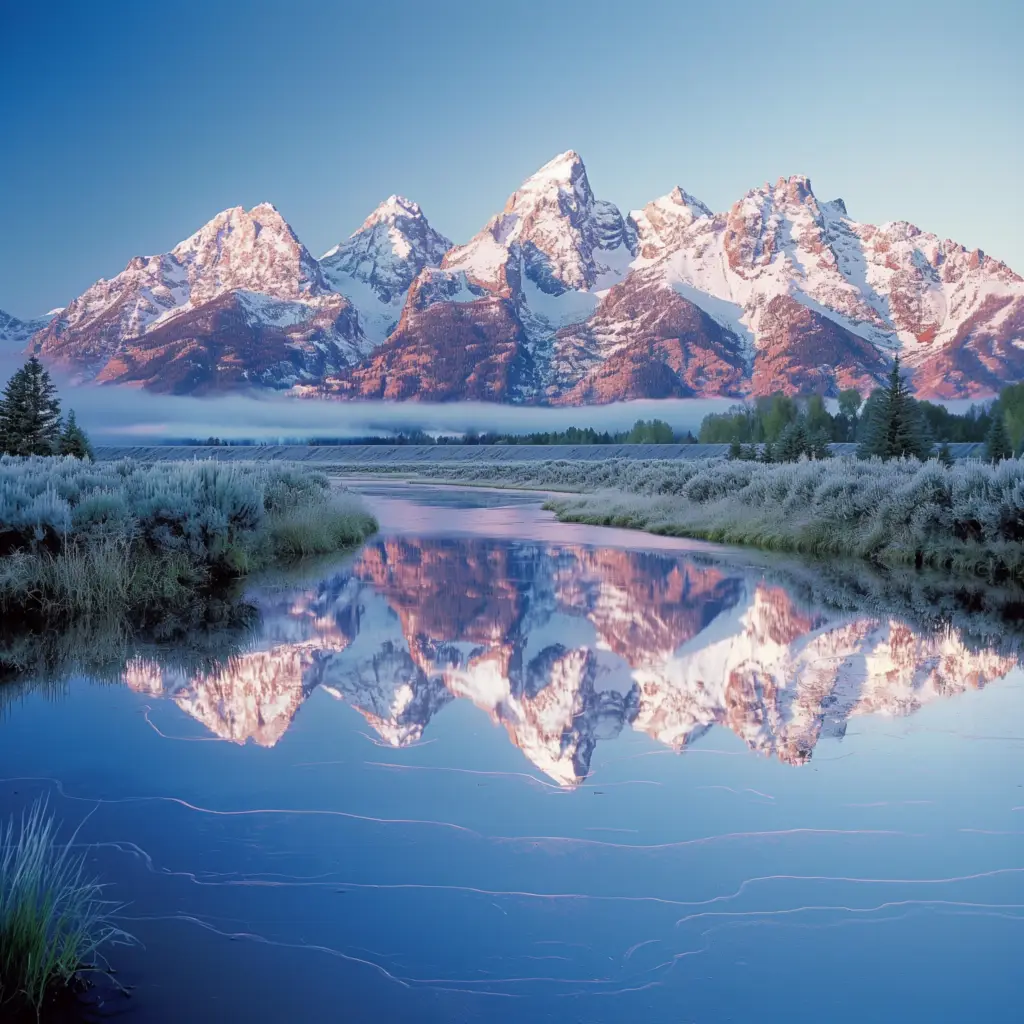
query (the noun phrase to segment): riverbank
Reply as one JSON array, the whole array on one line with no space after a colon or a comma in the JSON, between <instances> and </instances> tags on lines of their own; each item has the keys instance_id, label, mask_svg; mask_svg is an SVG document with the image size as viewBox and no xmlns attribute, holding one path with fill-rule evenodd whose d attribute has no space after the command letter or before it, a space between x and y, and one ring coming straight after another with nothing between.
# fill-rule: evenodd
<instances>
[{"instance_id":1,"label":"riverbank","mask_svg":"<svg viewBox=\"0 0 1024 1024\"><path fill-rule=\"evenodd\" d=\"M124 615L146 617L184 606L217 585L236 580L259 568L355 546L375 531L377 525L356 496L333 487L324 474L283 464L164 463L149 465L128 461L98 464L59 458L4 459L0 459L0 610L6 614L62 616L66 619Z\"/></svg>"},{"instance_id":2,"label":"riverbank","mask_svg":"<svg viewBox=\"0 0 1024 1024\"><path fill-rule=\"evenodd\" d=\"M994 466L969 459L949 468L934 460L861 461L844 458L775 465L726 460L678 461L537 462L505 465L405 466L400 470L423 479L520 487L565 492L546 503L562 521L637 529L654 533L812 556L859 558L883 567L926 567L994 580L1024 577L1024 463L1012 459Z\"/></svg>"}]
</instances>

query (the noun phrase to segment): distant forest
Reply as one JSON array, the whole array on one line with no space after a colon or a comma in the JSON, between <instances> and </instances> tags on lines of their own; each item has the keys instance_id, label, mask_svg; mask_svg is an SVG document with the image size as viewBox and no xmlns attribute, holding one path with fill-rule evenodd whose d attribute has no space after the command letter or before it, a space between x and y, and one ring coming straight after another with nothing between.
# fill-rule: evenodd
<instances>
[{"instance_id":1,"label":"distant forest","mask_svg":"<svg viewBox=\"0 0 1024 1024\"><path fill-rule=\"evenodd\" d=\"M691 432L679 436L666 421L653 419L648 421L638 420L630 430L614 433L597 431L592 428L571 427L563 431L520 434L469 431L462 435L433 435L420 430L406 431L391 435L370 435L355 437L316 437L289 442L314 446L355 445L591 445L632 444L698 443ZM212 437L205 439L188 439L165 442L171 444L208 445L241 445L250 446L262 443L249 440L231 441Z\"/></svg>"},{"instance_id":2,"label":"distant forest","mask_svg":"<svg viewBox=\"0 0 1024 1024\"><path fill-rule=\"evenodd\" d=\"M776 394L737 404L724 412L710 414L703 418L697 437L690 432L678 433L666 422L658 419L639 420L626 432L598 431L591 427L520 434L470 431L461 435L433 435L417 429L391 434L377 434L364 436L297 438L285 443L316 445L589 445L690 443L753 445L777 442L787 429L798 424L810 435L826 442L862 442L884 389L879 388L865 401L854 388L840 392L836 412L829 412L829 404L819 396L797 397ZM996 401L970 406L964 413L953 413L941 404L911 398L927 438L936 444L983 442L990 436L995 418L1000 415L1015 453L1024 448L1024 383L1005 387ZM167 444L252 446L268 443L251 440L226 440L216 437L169 440Z\"/></svg>"}]
</instances>

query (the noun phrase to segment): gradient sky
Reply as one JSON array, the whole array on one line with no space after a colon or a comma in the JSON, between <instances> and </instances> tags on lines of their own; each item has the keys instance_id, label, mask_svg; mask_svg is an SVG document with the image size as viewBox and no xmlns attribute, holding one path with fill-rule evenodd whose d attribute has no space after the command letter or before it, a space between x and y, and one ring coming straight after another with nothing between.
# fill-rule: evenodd
<instances>
[{"instance_id":1,"label":"gradient sky","mask_svg":"<svg viewBox=\"0 0 1024 1024\"><path fill-rule=\"evenodd\" d=\"M418 200L435 227L460 242L478 230L523 178L560 150L580 151L597 194L630 210L680 184L716 209L725 209L747 189L784 174L807 173L821 199L843 196L853 217L870 222L903 219L992 254L1024 273L1024 62L1020 59L1024 6L1011 0L961 2L901 0L768 4L754 0L706 2L523 0L519 3L377 0L371 4L298 0L180 0L174 3L0 1L0 103L0 308L25 317L65 304L98 278L116 275L133 255L165 252L223 208L273 201L315 256L352 232L378 202L394 191Z\"/></svg>"}]
</instances>

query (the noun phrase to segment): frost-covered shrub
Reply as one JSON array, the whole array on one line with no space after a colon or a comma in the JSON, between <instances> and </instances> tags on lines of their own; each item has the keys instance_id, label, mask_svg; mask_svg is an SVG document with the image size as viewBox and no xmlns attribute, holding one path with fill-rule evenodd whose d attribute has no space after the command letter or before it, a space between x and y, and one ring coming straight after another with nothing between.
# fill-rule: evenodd
<instances>
[{"instance_id":1,"label":"frost-covered shrub","mask_svg":"<svg viewBox=\"0 0 1024 1024\"><path fill-rule=\"evenodd\" d=\"M377 525L352 499L337 501L327 477L285 464L186 462L143 464L131 461L95 464L72 458L0 458L0 557L0 606L17 603L20 594L77 594L86 603L94 599L91 590L106 590L114 604L133 601L132 593L163 597L212 579L237 575L278 558L331 551L364 539Z\"/></svg>"},{"instance_id":2,"label":"frost-covered shrub","mask_svg":"<svg viewBox=\"0 0 1024 1024\"><path fill-rule=\"evenodd\" d=\"M477 463L389 465L386 471L449 481L582 493L583 497L560 497L550 504L561 517L575 521L636 527L659 532L818 554L864 557L883 564L929 565L1000 576L1008 573L1024 578L1024 460L1005 460L996 465L963 460L948 468L936 460L923 463L911 458L887 461L834 458L781 464L765 464L717 459L669 461L611 460L603 462L530 462L493 465Z\"/></svg>"}]
</instances>

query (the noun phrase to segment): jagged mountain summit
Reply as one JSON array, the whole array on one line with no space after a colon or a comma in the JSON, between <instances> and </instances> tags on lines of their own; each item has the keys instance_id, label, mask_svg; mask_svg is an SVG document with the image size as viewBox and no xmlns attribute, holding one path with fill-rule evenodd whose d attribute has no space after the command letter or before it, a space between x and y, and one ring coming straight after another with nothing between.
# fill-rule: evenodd
<instances>
[{"instance_id":1,"label":"jagged mountain summit","mask_svg":"<svg viewBox=\"0 0 1024 1024\"><path fill-rule=\"evenodd\" d=\"M100 383L140 384L153 390L186 393L218 392L252 385L287 386L304 379L317 380L370 350L351 303L328 286L319 266L275 208L262 203L248 211L240 207L223 211L166 255L133 258L123 272L110 280L100 280L63 310L30 342L32 352Z\"/></svg>"},{"instance_id":2,"label":"jagged mountain summit","mask_svg":"<svg viewBox=\"0 0 1024 1024\"><path fill-rule=\"evenodd\" d=\"M1024 377L1024 279L997 260L899 221L875 226L853 220L843 200L819 201L807 177L793 176L753 189L720 214L680 187L628 214L594 194L582 158L568 150L530 176L470 242L456 246L430 226L419 205L398 195L386 199L352 236L315 261L274 206L226 210L167 254L132 260L121 275L93 286L49 321L0 329L43 358L71 369L81 379L183 393L210 393L264 386L319 397L583 404L638 398L741 396L783 392L833 394L845 387L872 388L900 354L920 396L952 398L988 395Z\"/></svg>"},{"instance_id":3,"label":"jagged mountain summit","mask_svg":"<svg viewBox=\"0 0 1024 1024\"><path fill-rule=\"evenodd\" d=\"M842 200L819 202L808 178L795 175L750 191L724 214L698 217L680 231L664 255L640 256L634 271L660 288L689 298L743 340L752 365L751 391L763 395L778 390L832 392L844 386L865 386L884 369L893 354L901 354L920 394L943 397L989 393L1024 374L1024 354L1016 344L1024 332L1024 280L1000 262L902 222L873 226L854 221Z\"/></svg>"},{"instance_id":4,"label":"jagged mountain summit","mask_svg":"<svg viewBox=\"0 0 1024 1024\"><path fill-rule=\"evenodd\" d=\"M375 210L349 239L332 248L320 260L321 270L331 286L357 305L364 334L379 345L397 325L409 289L414 279L426 267L439 265L453 243L430 227L419 205L401 196L392 195Z\"/></svg>"}]
</instances>

